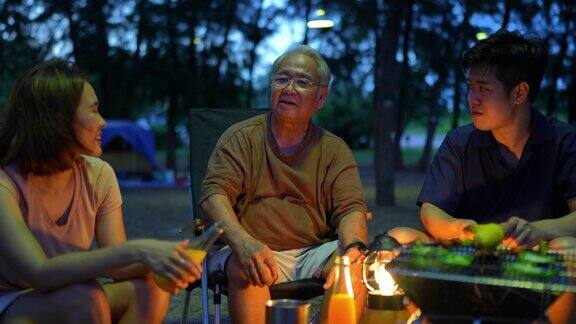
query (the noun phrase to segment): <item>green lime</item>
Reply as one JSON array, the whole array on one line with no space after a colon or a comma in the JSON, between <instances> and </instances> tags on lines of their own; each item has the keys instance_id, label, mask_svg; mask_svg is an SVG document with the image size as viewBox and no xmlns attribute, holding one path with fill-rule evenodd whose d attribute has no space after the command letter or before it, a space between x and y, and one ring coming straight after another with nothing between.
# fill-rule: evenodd
<instances>
[{"instance_id":1,"label":"green lime","mask_svg":"<svg viewBox=\"0 0 576 324\"><path fill-rule=\"evenodd\" d=\"M504 237L504 233L502 228L499 224L493 223L486 224L479 224L474 228L475 232L475 237L474 241L477 246L484 249L492 249L499 245L502 241Z\"/></svg>"}]
</instances>

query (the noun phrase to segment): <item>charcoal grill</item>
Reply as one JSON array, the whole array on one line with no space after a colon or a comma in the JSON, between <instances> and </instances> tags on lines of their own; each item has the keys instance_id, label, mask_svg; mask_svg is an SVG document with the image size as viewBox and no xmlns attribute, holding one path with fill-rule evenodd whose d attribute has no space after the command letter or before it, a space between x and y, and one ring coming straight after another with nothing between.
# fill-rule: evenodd
<instances>
[{"instance_id":1,"label":"charcoal grill","mask_svg":"<svg viewBox=\"0 0 576 324\"><path fill-rule=\"evenodd\" d=\"M430 256L431 263L427 266L417 259L423 255L414 253L414 245L401 248L399 255L387 266L387 270L391 273L398 284L421 309L424 314L452 315L463 315L487 319L499 319L508 322L524 322L540 317L551 302L562 292L576 292L576 259L574 254L557 252L546 254L554 258L554 263L538 266L553 272L554 276L538 276L514 273L506 270L508 265L518 262L518 254L508 250L498 250L489 254L478 251L474 248L460 246L449 248L450 253L474 256L471 264L463 267L449 266L441 263L436 256Z\"/></svg>"}]
</instances>

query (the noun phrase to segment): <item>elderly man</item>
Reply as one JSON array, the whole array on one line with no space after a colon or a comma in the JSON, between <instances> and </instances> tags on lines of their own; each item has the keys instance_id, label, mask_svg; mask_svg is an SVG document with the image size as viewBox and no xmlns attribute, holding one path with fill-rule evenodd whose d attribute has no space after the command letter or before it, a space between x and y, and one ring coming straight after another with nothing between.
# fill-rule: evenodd
<instances>
[{"instance_id":1,"label":"elderly man","mask_svg":"<svg viewBox=\"0 0 576 324\"><path fill-rule=\"evenodd\" d=\"M226 224L225 242L229 245L211 259L209 270L225 270L229 284L229 311L233 323L264 323L265 303L270 297L268 285L311 277L327 277L325 289L331 284L330 257L336 252L349 256L352 262L361 258L367 239L366 208L356 163L350 150L341 139L311 123L311 118L323 105L329 93L330 71L324 59L309 46L299 46L278 57L272 66L271 83L271 113L258 116L231 126L221 137L212 154L202 186L200 205L211 221L220 221ZM351 267L359 317L365 300L365 287L360 283L361 270L359 261ZM337 232L338 241L330 241L329 237Z\"/></svg>"}]
</instances>

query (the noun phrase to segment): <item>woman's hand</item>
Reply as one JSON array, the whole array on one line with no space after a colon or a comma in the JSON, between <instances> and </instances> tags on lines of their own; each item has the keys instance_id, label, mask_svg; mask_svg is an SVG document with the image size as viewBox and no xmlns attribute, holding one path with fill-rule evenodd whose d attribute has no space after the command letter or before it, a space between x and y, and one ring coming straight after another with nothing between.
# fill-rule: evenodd
<instances>
[{"instance_id":1,"label":"woman's hand","mask_svg":"<svg viewBox=\"0 0 576 324\"><path fill-rule=\"evenodd\" d=\"M191 283L199 279L201 275L201 265L194 263L186 251L189 245L189 240L185 240L178 242L174 242L149 239L133 240L127 243L136 250L142 263L146 265L151 271L164 278L174 283L177 289L184 289Z\"/></svg>"}]
</instances>

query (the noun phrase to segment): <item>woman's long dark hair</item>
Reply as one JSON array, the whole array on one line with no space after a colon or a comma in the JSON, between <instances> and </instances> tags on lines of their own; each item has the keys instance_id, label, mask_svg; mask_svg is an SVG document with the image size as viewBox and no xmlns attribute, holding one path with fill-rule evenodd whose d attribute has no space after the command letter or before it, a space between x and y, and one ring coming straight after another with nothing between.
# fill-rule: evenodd
<instances>
[{"instance_id":1,"label":"woman's long dark hair","mask_svg":"<svg viewBox=\"0 0 576 324\"><path fill-rule=\"evenodd\" d=\"M70 168L74 158L74 149L78 145L73 128L73 120L80 101L84 85L86 81L86 75L71 63L61 60L52 60L33 67L18 79L9 97L4 110L4 115L0 129L0 166L4 167L11 164L16 164L21 174L50 175Z\"/></svg>"}]
</instances>

